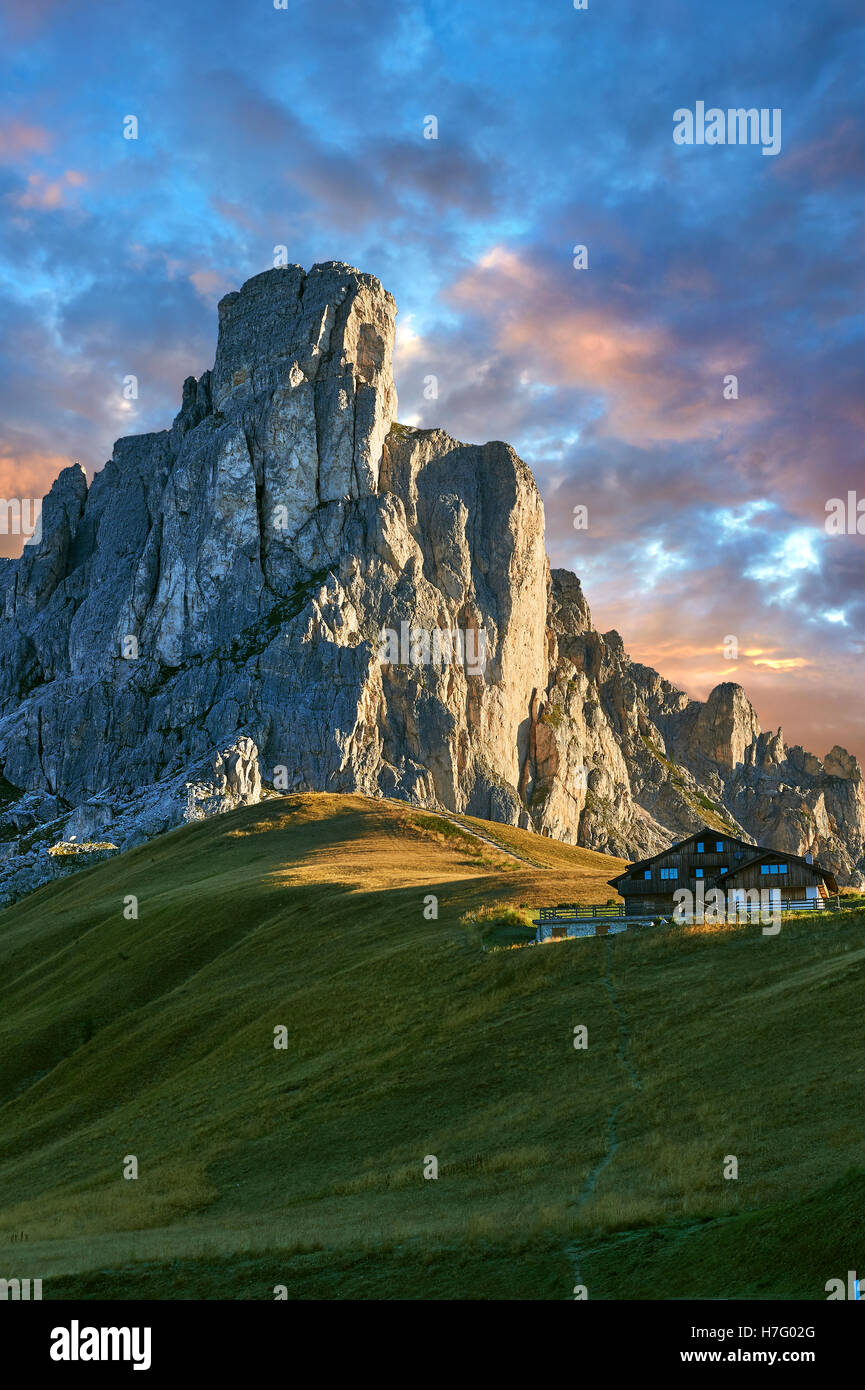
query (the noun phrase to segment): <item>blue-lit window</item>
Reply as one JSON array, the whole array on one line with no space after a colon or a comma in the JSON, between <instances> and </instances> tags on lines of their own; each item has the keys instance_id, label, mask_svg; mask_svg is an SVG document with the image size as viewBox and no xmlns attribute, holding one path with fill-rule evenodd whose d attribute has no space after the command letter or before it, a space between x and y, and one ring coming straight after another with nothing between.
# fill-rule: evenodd
<instances>
[{"instance_id":1,"label":"blue-lit window","mask_svg":"<svg viewBox=\"0 0 865 1390\"><path fill-rule=\"evenodd\" d=\"M704 853L705 849L704 842L697 842L696 849L698 853Z\"/></svg>"},{"instance_id":2,"label":"blue-lit window","mask_svg":"<svg viewBox=\"0 0 865 1390\"><path fill-rule=\"evenodd\" d=\"M651 879L652 873L651 869L647 869L649 870L644 871L644 879L648 880Z\"/></svg>"},{"instance_id":3,"label":"blue-lit window","mask_svg":"<svg viewBox=\"0 0 865 1390\"><path fill-rule=\"evenodd\" d=\"M661 868L660 875L661 879L677 879L678 875L678 868Z\"/></svg>"},{"instance_id":4,"label":"blue-lit window","mask_svg":"<svg viewBox=\"0 0 865 1390\"><path fill-rule=\"evenodd\" d=\"M788 866L785 864L780 864L778 867L779 874L786 874L788 871Z\"/></svg>"},{"instance_id":5,"label":"blue-lit window","mask_svg":"<svg viewBox=\"0 0 865 1390\"><path fill-rule=\"evenodd\" d=\"M779 870L779 864L770 864L770 873L776 875L778 874Z\"/></svg>"},{"instance_id":6,"label":"blue-lit window","mask_svg":"<svg viewBox=\"0 0 865 1390\"><path fill-rule=\"evenodd\" d=\"M769 874L770 870L770 866L767 864L762 864L760 867L760 873L763 875Z\"/></svg>"},{"instance_id":7,"label":"blue-lit window","mask_svg":"<svg viewBox=\"0 0 865 1390\"><path fill-rule=\"evenodd\" d=\"M727 874L729 868L722 866L720 870L721 875Z\"/></svg>"},{"instance_id":8,"label":"blue-lit window","mask_svg":"<svg viewBox=\"0 0 865 1390\"><path fill-rule=\"evenodd\" d=\"M701 868L697 868L695 871L695 875L697 879L702 879L704 876L704 870Z\"/></svg>"},{"instance_id":9,"label":"blue-lit window","mask_svg":"<svg viewBox=\"0 0 865 1390\"><path fill-rule=\"evenodd\" d=\"M724 847L724 842L719 839L716 843L716 852L722 852Z\"/></svg>"}]
</instances>

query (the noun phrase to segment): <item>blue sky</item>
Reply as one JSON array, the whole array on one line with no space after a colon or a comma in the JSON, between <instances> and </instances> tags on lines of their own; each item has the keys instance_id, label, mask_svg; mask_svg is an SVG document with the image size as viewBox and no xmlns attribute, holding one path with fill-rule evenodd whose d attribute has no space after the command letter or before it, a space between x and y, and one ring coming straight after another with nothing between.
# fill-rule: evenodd
<instances>
[{"instance_id":1,"label":"blue sky","mask_svg":"<svg viewBox=\"0 0 865 1390\"><path fill-rule=\"evenodd\" d=\"M599 628L617 627L631 652L699 697L724 678L745 684L763 722L822 755L835 741L865 755L862 699L865 535L827 536L826 500L865 492L863 359L864 17L860 3L661 3L486 0L401 3L307 0L122 5L6 0L1 32L5 77L0 114L0 313L6 326L0 364L0 481L3 496L37 496L72 458L99 469L117 437L170 424L185 376L212 365L218 298L272 263L276 244L302 265L339 258L379 276L400 305L396 371L402 421L441 426L463 440L508 439L533 467L545 501L551 560L580 574ZM754 146L676 146L673 111L705 106L781 109L782 146L773 158ZM139 399L122 399L126 375L138 376ZM588 270L573 268L574 245L587 246ZM726 375L738 376L738 400L723 399ZM125 116L137 116L139 139L123 139ZM588 529L574 530L574 507L588 508ZM438 140L423 139L426 116L437 116ZM428 376L438 378L438 399L423 397ZM738 639L738 660L723 655L729 636Z\"/></svg>"}]
</instances>

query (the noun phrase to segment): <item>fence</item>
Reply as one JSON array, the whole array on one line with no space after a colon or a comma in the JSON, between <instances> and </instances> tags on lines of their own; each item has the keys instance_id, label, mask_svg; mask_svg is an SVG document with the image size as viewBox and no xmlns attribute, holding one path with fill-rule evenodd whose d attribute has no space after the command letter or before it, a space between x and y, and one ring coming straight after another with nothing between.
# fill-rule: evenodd
<instances>
[{"instance_id":1,"label":"fence","mask_svg":"<svg viewBox=\"0 0 865 1390\"><path fill-rule=\"evenodd\" d=\"M626 915L624 903L610 906L604 906L581 904L561 905L554 908L550 907L540 907L537 922L542 923L559 923L564 924L588 919L611 919L622 918Z\"/></svg>"},{"instance_id":2,"label":"fence","mask_svg":"<svg viewBox=\"0 0 865 1390\"><path fill-rule=\"evenodd\" d=\"M566 935L594 935L589 923L610 924L624 921L634 926L643 926L658 920L674 920L676 925L692 925L705 920L698 914L689 914L679 918L671 911L636 912L626 910L624 903L605 906L582 904L567 904L554 907L541 907L532 922L538 930L536 936L537 942ZM825 898L783 901L771 904L771 910L784 913L804 911L841 910L840 895ZM767 905L743 901L731 902L720 920L733 923L761 916L767 909Z\"/></svg>"},{"instance_id":3,"label":"fence","mask_svg":"<svg viewBox=\"0 0 865 1390\"><path fill-rule=\"evenodd\" d=\"M555 907L539 907L535 925L566 924L588 919L613 920L627 918L651 918L675 916L673 909L646 911L633 910L627 911L624 903L607 906L580 904L559 905ZM777 906L781 911L841 910L840 895L831 897L801 900L784 900L768 905L773 908ZM743 900L737 903L734 899L729 906L727 916L765 910L766 904L756 904Z\"/></svg>"}]
</instances>

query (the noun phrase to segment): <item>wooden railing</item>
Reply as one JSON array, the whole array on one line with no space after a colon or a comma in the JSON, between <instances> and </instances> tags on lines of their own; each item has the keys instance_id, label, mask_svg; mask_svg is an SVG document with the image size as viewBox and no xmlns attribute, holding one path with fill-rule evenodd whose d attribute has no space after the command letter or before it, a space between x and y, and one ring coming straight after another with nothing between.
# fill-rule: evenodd
<instances>
[{"instance_id":1,"label":"wooden railing","mask_svg":"<svg viewBox=\"0 0 865 1390\"><path fill-rule=\"evenodd\" d=\"M540 907L539 912L538 923L563 924L587 919L608 918L620 918L625 916L625 909L624 904L617 904L607 907L595 905L576 904L553 907Z\"/></svg>"},{"instance_id":2,"label":"wooden railing","mask_svg":"<svg viewBox=\"0 0 865 1390\"><path fill-rule=\"evenodd\" d=\"M536 926L571 924L586 920L608 920L643 917L665 917L673 915L672 911L666 908L649 912L632 911L626 912L624 903L607 906L580 904L572 904L538 908L538 918L533 919ZM777 905L782 912L817 910L840 910L840 897L784 901ZM728 917L735 919L737 913L742 916L751 914L756 915L767 907L743 902L739 904L731 903L728 908Z\"/></svg>"},{"instance_id":3,"label":"wooden railing","mask_svg":"<svg viewBox=\"0 0 865 1390\"><path fill-rule=\"evenodd\" d=\"M814 899L792 900L782 899L777 904L771 903L767 904L764 910L773 910L777 907L782 912L815 910L832 911L841 910L840 895ZM757 914L761 911L761 905L744 902L738 904L731 901L728 905L728 916L735 916L737 910L742 916L746 913Z\"/></svg>"}]
</instances>

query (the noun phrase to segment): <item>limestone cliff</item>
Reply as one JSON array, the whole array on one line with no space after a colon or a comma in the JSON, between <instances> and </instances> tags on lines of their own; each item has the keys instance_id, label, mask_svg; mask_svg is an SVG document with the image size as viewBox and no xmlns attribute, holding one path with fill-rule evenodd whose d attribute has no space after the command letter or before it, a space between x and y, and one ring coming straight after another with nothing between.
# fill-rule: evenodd
<instances>
[{"instance_id":1,"label":"limestone cliff","mask_svg":"<svg viewBox=\"0 0 865 1390\"><path fill-rule=\"evenodd\" d=\"M733 683L720 684L703 703L689 698L651 669L629 660L618 632L596 633L577 578L563 570L552 572L550 623L555 642L549 686L533 720L534 786L531 797L536 828L563 839L573 839L573 822L578 821L577 842L632 858L645 857L704 824L729 829L756 842L801 854L811 853L845 882L865 882L865 793L861 769L855 758L836 746L822 761L798 746L786 747L781 731L764 734L743 688Z\"/></svg>"},{"instance_id":2,"label":"limestone cliff","mask_svg":"<svg viewBox=\"0 0 865 1390\"><path fill-rule=\"evenodd\" d=\"M846 879L863 867L865 812L861 768L843 749L822 761L761 731L744 691L724 684L701 704L627 658L619 635L596 633L576 577L547 567L543 507L531 472L505 443L465 446L442 433L399 426L391 364L396 305L375 279L339 263L266 271L221 301L215 366L184 384L181 409L169 430L122 440L89 489L80 467L61 472L43 506L41 540L0 569L0 765L2 769L0 898L15 896L39 880L39 852L63 834L107 836L123 848L186 820L258 799L262 780L278 789L358 790L462 810L628 856L644 855L705 821L724 823L760 841L815 855ZM382 631L484 635L484 668L416 651L382 662Z\"/></svg>"}]
</instances>

